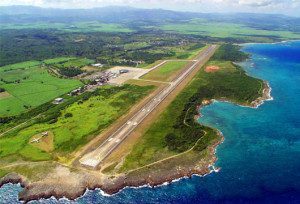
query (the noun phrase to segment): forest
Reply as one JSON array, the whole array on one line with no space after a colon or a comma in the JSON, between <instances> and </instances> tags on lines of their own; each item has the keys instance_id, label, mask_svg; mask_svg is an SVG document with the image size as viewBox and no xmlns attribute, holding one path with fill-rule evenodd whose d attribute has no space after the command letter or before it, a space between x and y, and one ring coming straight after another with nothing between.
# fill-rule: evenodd
<instances>
[{"instance_id":1,"label":"forest","mask_svg":"<svg viewBox=\"0 0 300 204\"><path fill-rule=\"evenodd\" d=\"M46 30L42 29L31 29L17 30L14 29L10 30L0 30L1 51L0 52L0 66L31 60L42 60L59 57L82 57L92 59L104 64L112 66L117 65L123 65L134 66L140 61L149 64L165 57L172 57L176 55L176 48L185 46L207 41L207 39L199 36L177 34L173 34L162 32L146 32L120 33L107 33L103 32L81 33L77 33L63 32L51 29Z\"/></svg>"}]
</instances>

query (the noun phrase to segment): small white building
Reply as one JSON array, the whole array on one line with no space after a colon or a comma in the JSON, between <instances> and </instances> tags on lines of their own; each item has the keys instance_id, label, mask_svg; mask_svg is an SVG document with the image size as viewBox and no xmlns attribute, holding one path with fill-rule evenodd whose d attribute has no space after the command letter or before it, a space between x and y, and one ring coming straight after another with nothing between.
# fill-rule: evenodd
<instances>
[{"instance_id":1,"label":"small white building","mask_svg":"<svg viewBox=\"0 0 300 204\"><path fill-rule=\"evenodd\" d=\"M100 63L95 63L97 64L92 64L92 66L97 67L102 67L104 66Z\"/></svg>"},{"instance_id":2,"label":"small white building","mask_svg":"<svg viewBox=\"0 0 300 204\"><path fill-rule=\"evenodd\" d=\"M59 104L63 102L65 100L62 98L56 98L53 103L55 104Z\"/></svg>"}]
</instances>

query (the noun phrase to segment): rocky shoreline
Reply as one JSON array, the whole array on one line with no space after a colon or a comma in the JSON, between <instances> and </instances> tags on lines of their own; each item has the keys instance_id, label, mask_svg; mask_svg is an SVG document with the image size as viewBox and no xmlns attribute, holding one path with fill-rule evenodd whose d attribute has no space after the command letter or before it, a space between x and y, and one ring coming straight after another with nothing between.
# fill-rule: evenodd
<instances>
[{"instance_id":1,"label":"rocky shoreline","mask_svg":"<svg viewBox=\"0 0 300 204\"><path fill-rule=\"evenodd\" d=\"M257 108L262 105L265 101L269 101L274 99L273 98L271 95L272 88L270 86L268 82L264 81L263 87L264 86L262 93L262 96L257 98L257 99L253 101L249 104L239 104L240 106L252 108ZM236 103L234 102L229 100L223 99L209 99L211 100L206 100L202 101L201 105L197 106L197 109L199 113L200 114L196 115L195 119L199 119L201 116L202 118L201 111L202 108L211 104L215 101L227 102L232 103Z\"/></svg>"},{"instance_id":2,"label":"rocky shoreline","mask_svg":"<svg viewBox=\"0 0 300 204\"><path fill-rule=\"evenodd\" d=\"M217 159L215 154L217 146L223 142L224 138L221 132L216 132L221 138L214 144L208 147L209 156L206 161L199 166L195 165L188 165L184 166L180 169L165 169L157 171L149 172L139 175L139 172L135 174L121 174L114 178L111 178L98 172L93 172L81 170L74 172L67 167L63 166L58 166L56 171L48 174L46 176L43 180L36 182L31 182L24 177L15 173L11 173L0 179L0 187L8 183L17 184L19 183L24 188L19 197L20 200L26 203L33 200L45 199L53 197L57 199L64 198L74 200L84 195L87 190L101 189L105 193L110 195L115 194L127 187L140 187L146 185L152 187L158 186L166 183L170 183L176 180L187 177L191 177L195 175L203 176L209 174L211 171L209 167L215 163ZM264 87L262 96L257 99L246 106L256 108L262 104L267 100L271 100L271 88L267 82L264 82ZM197 119L201 116L200 109L210 104L215 100L204 100L197 108L199 111L199 115L195 117Z\"/></svg>"},{"instance_id":3,"label":"rocky shoreline","mask_svg":"<svg viewBox=\"0 0 300 204\"><path fill-rule=\"evenodd\" d=\"M273 96L272 98L271 93L272 90L268 82L264 81L264 87L262 92L262 96L258 98L254 101L251 103L251 107L256 108L257 108L261 105L266 101L273 100Z\"/></svg>"},{"instance_id":4,"label":"rocky shoreline","mask_svg":"<svg viewBox=\"0 0 300 204\"><path fill-rule=\"evenodd\" d=\"M19 195L19 200L25 203L35 200L46 199L53 197L57 199L66 198L70 200L74 200L84 195L87 190L101 189L105 193L109 195L115 194L128 187L133 188L144 186L154 187L169 183L182 178L190 178L194 175L204 176L212 172L209 167L215 163L217 159L215 155L216 147L224 141L224 136L219 132L220 139L214 144L208 147L209 157L202 166L183 166L180 170L176 169L168 169L150 172L141 175L137 174L122 174L113 179L106 176L88 172L79 172L75 173L70 171L68 167L58 166L58 172L66 172L57 177L51 173L46 176L43 180L35 182L31 182L24 177L15 173L11 173L0 179L0 187L8 183L17 184L21 184L23 190Z\"/></svg>"}]
</instances>

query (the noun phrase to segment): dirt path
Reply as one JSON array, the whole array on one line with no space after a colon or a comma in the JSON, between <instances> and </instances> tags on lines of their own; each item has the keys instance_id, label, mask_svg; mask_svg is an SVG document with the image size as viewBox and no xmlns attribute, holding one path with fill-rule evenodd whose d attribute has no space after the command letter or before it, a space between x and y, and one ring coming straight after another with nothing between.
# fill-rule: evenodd
<instances>
[{"instance_id":1,"label":"dirt path","mask_svg":"<svg viewBox=\"0 0 300 204\"><path fill-rule=\"evenodd\" d=\"M22 126L23 125L24 125L33 120L40 116L40 114L36 116L18 125L5 131L0 134L0 138L1 137L13 130L14 130Z\"/></svg>"},{"instance_id":2,"label":"dirt path","mask_svg":"<svg viewBox=\"0 0 300 204\"><path fill-rule=\"evenodd\" d=\"M4 169L11 168L23 165L28 165L32 166L35 165L39 165L53 162L51 161L43 161L35 162L31 162L21 161L23 162L18 162L10 164L5 165L1 165L0 163L0 168Z\"/></svg>"}]
</instances>

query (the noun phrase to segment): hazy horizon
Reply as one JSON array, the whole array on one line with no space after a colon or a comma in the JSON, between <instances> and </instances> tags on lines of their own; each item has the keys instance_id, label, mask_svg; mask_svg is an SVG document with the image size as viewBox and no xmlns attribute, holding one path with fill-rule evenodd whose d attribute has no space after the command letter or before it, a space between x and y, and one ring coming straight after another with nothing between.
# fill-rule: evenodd
<instances>
[{"instance_id":1,"label":"hazy horizon","mask_svg":"<svg viewBox=\"0 0 300 204\"><path fill-rule=\"evenodd\" d=\"M75 9L85 9L112 6L124 6L147 9L162 9L178 11L185 11L203 13L253 13L276 14L281 14L300 17L300 0L213 0L209 2L202 0L173 0L175 1L167 0L152 0L148 1L142 0L115 0L111 1L107 0L41 0L4 0L0 2L0 6L35 6L45 8Z\"/></svg>"}]
</instances>

